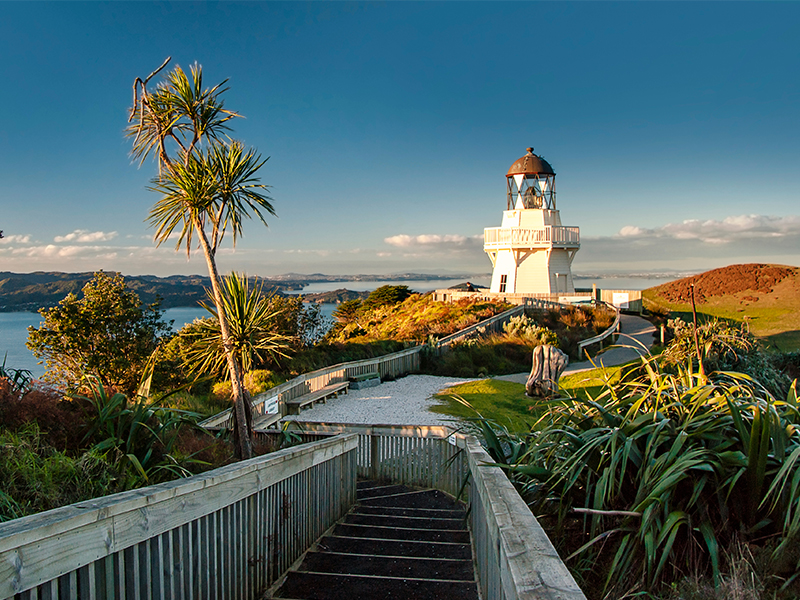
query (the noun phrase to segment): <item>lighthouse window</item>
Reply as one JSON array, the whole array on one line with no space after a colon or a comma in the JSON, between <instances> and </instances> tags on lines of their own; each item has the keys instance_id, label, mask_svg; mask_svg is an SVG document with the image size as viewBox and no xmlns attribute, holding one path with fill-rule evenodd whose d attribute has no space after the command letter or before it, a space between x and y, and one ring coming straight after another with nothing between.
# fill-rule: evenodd
<instances>
[{"instance_id":1,"label":"lighthouse window","mask_svg":"<svg viewBox=\"0 0 800 600\"><path fill-rule=\"evenodd\" d=\"M505 275L501 275L500 282L499 292L501 293L505 293L506 292L507 282L507 278L508 276L504 274Z\"/></svg>"}]
</instances>

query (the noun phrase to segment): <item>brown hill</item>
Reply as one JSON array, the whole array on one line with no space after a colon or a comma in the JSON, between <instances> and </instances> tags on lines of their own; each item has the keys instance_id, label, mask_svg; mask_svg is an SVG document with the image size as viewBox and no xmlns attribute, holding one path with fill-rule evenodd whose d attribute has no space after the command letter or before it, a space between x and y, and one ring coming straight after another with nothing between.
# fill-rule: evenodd
<instances>
[{"instance_id":1,"label":"brown hill","mask_svg":"<svg viewBox=\"0 0 800 600\"><path fill-rule=\"evenodd\" d=\"M800 271L797 267L752 263L727 266L658 286L653 289L656 294L669 302L690 302L691 285L694 284L696 302L704 302L707 298L737 294L750 291L760 294L769 294L773 292L776 286L790 276L796 278Z\"/></svg>"},{"instance_id":2,"label":"brown hill","mask_svg":"<svg viewBox=\"0 0 800 600\"><path fill-rule=\"evenodd\" d=\"M688 313L691 309L691 285L694 284L695 298L698 312L708 317L716 317L747 323L753 333L784 350L800 350L800 268L791 266L753 263L733 265L717 269L657 286L644 291L645 306L667 309L675 313Z\"/></svg>"}]
</instances>

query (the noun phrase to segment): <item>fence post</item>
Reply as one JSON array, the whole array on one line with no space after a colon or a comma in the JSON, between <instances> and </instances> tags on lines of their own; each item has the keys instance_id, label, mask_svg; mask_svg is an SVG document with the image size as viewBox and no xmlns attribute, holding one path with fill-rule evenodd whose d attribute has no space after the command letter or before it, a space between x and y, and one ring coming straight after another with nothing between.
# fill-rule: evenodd
<instances>
[{"instance_id":1,"label":"fence post","mask_svg":"<svg viewBox=\"0 0 800 600\"><path fill-rule=\"evenodd\" d=\"M370 456L370 467L371 479L376 481L379 479L380 469L379 446L379 437L372 431L370 441L371 445Z\"/></svg>"}]
</instances>

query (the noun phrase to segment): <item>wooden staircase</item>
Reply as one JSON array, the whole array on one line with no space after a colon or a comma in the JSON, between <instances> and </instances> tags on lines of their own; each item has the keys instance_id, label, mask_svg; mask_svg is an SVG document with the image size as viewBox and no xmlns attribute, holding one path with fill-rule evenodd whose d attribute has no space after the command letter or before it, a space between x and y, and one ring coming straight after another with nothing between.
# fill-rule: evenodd
<instances>
[{"instance_id":1,"label":"wooden staircase","mask_svg":"<svg viewBox=\"0 0 800 600\"><path fill-rule=\"evenodd\" d=\"M369 480L358 483L357 503L344 519L327 532L265 597L299 600L403 600L422 599L451 600L478 600L469 533L466 527L466 514L462 505L438 490L424 490L403 485L383 485Z\"/></svg>"}]
</instances>

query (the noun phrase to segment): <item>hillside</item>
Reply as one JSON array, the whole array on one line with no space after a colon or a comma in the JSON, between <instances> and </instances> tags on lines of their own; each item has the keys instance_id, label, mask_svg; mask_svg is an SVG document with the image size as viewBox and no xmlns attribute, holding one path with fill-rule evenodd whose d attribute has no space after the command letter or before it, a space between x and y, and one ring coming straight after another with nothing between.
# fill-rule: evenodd
<instances>
[{"instance_id":1,"label":"hillside","mask_svg":"<svg viewBox=\"0 0 800 600\"><path fill-rule=\"evenodd\" d=\"M0 311L6 312L19 311L37 311L41 308L53 307L69 293L79 293L84 285L92 278L93 273L36 272L23 274L0 272ZM205 289L210 283L208 277L175 275L167 277L145 276L125 276L125 280L129 288L137 293L143 302L152 304L159 296L162 300L162 309L181 306L192 306L206 297Z\"/></svg>"},{"instance_id":2,"label":"hillside","mask_svg":"<svg viewBox=\"0 0 800 600\"><path fill-rule=\"evenodd\" d=\"M360 299L364 299L369 296L370 291L355 291L342 288L326 292L303 294L303 299L308 302L327 303L334 303L336 304L352 300Z\"/></svg>"},{"instance_id":3,"label":"hillside","mask_svg":"<svg viewBox=\"0 0 800 600\"><path fill-rule=\"evenodd\" d=\"M761 264L740 264L716 269L651 288L643 292L646 308L657 307L680 313L691 312L690 287L694 283L697 310L700 315L730 319L740 323L748 321L752 333L784 351L800 349L800 268L783 265Z\"/></svg>"}]
</instances>

